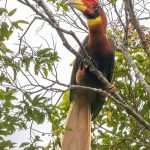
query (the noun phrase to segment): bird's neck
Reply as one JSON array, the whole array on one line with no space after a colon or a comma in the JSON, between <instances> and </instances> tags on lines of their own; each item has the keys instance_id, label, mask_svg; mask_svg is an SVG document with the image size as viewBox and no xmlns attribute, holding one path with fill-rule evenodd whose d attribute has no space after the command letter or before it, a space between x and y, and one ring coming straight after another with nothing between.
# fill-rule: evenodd
<instances>
[{"instance_id":1,"label":"bird's neck","mask_svg":"<svg viewBox=\"0 0 150 150\"><path fill-rule=\"evenodd\" d=\"M90 19L87 19L87 23L89 28L95 26L99 25L102 21L102 17L98 16L98 17Z\"/></svg>"},{"instance_id":2,"label":"bird's neck","mask_svg":"<svg viewBox=\"0 0 150 150\"><path fill-rule=\"evenodd\" d=\"M109 41L107 37L106 28L106 24L104 18L103 18L99 16L96 18L92 19L88 19L87 22L89 30L89 34L88 49L92 52L90 53L94 52L105 53L103 54L110 52L111 48Z\"/></svg>"}]
</instances>

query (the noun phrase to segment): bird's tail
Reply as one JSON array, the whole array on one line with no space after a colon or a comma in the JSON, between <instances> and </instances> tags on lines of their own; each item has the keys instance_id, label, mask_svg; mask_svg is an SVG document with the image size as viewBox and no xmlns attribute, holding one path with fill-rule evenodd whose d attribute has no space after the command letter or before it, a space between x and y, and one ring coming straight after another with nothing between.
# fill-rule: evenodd
<instances>
[{"instance_id":1,"label":"bird's tail","mask_svg":"<svg viewBox=\"0 0 150 150\"><path fill-rule=\"evenodd\" d=\"M64 129L63 135L61 147L61 150L90 150L91 141L90 137L91 139L91 111L90 102L87 101L85 96L83 95L78 95L78 97L73 100L70 107L67 118L65 126L65 131Z\"/></svg>"}]
</instances>

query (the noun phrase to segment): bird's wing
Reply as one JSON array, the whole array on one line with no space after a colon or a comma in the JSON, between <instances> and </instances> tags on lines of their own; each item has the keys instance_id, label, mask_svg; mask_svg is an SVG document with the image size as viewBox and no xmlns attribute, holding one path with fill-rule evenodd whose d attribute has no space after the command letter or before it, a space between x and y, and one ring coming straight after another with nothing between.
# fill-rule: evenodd
<instances>
[{"instance_id":1,"label":"bird's wing","mask_svg":"<svg viewBox=\"0 0 150 150\"><path fill-rule=\"evenodd\" d=\"M74 62L71 76L70 84L72 85L76 85L77 84L76 81L76 74L78 70L80 63L81 62L79 58L76 58ZM86 36L82 43L82 44L86 51L87 48L88 38L88 36ZM70 91L70 101L72 101L72 96L74 91L72 88ZM82 54L82 52L81 47L78 52L81 54Z\"/></svg>"}]
</instances>

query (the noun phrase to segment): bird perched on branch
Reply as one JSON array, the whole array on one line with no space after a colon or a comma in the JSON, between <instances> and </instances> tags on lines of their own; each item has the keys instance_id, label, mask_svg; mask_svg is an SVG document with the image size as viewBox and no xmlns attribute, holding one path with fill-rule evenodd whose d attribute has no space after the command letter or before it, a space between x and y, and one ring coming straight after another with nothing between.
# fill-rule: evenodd
<instances>
[{"instance_id":1,"label":"bird perched on branch","mask_svg":"<svg viewBox=\"0 0 150 150\"><path fill-rule=\"evenodd\" d=\"M72 89L70 92L70 96L71 106L68 114L64 132L63 137L62 146L62 150L90 150L90 143L91 123L91 119L94 119L99 113L105 101L106 96L90 90L78 88L79 89ZM88 29L89 33L83 42L83 46L86 51L90 57L92 62L98 70L100 70L103 74L108 80L110 83L112 78L114 65L114 51L110 40L107 36L106 29L107 23L107 19L101 4L98 0L67 0L66 4L77 9L83 13L87 20ZM76 58L73 68L71 80L71 84L78 85L87 86L89 87L105 89L103 84L90 70L89 65L84 62L78 58ZM83 54L82 50L79 50L80 53Z\"/></svg>"}]
</instances>

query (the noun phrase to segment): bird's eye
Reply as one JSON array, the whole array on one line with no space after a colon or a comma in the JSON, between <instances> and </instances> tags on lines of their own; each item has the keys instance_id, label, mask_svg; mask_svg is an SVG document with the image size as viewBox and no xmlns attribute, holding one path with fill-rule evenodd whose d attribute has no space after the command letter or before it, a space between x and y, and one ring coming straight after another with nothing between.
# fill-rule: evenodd
<instances>
[{"instance_id":1,"label":"bird's eye","mask_svg":"<svg viewBox=\"0 0 150 150\"><path fill-rule=\"evenodd\" d=\"M100 5L96 5L93 7L94 11L96 11L100 8L102 7Z\"/></svg>"},{"instance_id":2,"label":"bird's eye","mask_svg":"<svg viewBox=\"0 0 150 150\"><path fill-rule=\"evenodd\" d=\"M99 7L97 6L98 5L94 6L94 9L95 11L98 10Z\"/></svg>"}]
</instances>

